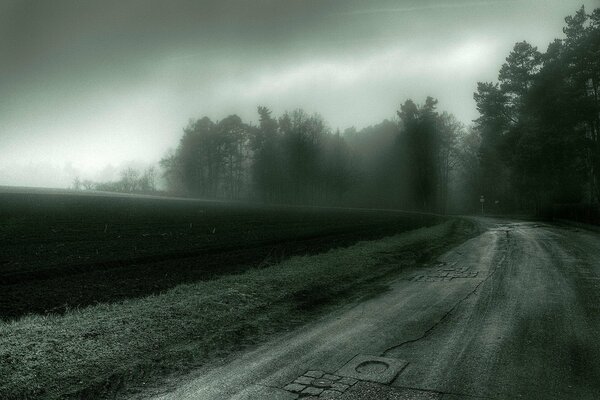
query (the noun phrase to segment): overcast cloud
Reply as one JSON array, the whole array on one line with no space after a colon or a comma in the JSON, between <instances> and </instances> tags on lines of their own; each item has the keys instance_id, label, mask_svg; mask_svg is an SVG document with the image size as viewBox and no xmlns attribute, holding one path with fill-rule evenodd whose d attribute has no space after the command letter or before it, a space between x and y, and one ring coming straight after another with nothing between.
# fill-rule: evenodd
<instances>
[{"instance_id":1,"label":"overcast cloud","mask_svg":"<svg viewBox=\"0 0 600 400\"><path fill-rule=\"evenodd\" d=\"M440 99L439 108L450 111L466 124L477 117L472 95L478 81L496 80L499 67L516 41L527 40L544 50L552 38L561 37L565 16L572 14L583 4L590 9L599 6L598 1L545 0L451 1L367 1L317 0L247 1L0 1L0 184L50 186L68 186L75 175L93 179L112 179L123 164L157 162L169 147L175 147L188 120L206 115L215 121L235 112L247 121L256 121L256 105L267 105L277 114L298 107L321 113L333 129L354 126L360 128L393 117L401 102L410 97L421 103L428 94Z\"/></svg>"}]
</instances>

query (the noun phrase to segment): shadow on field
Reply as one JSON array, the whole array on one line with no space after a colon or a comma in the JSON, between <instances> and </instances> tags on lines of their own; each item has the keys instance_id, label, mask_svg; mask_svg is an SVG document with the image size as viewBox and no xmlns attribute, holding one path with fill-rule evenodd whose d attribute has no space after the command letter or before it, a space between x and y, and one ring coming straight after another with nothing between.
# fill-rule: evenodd
<instances>
[{"instance_id":1,"label":"shadow on field","mask_svg":"<svg viewBox=\"0 0 600 400\"><path fill-rule=\"evenodd\" d=\"M270 207L255 205L181 200L83 196L64 194L24 194L11 193L0 195L0 289L3 294L0 299L0 319L13 319L28 314L64 313L68 309L150 295L184 284L271 265L295 255L315 254L332 248L348 246L362 240L371 240L439 222L441 217L398 212L290 207ZM311 308L320 299L315 293L297 294L307 298L306 307Z\"/></svg>"}]
</instances>

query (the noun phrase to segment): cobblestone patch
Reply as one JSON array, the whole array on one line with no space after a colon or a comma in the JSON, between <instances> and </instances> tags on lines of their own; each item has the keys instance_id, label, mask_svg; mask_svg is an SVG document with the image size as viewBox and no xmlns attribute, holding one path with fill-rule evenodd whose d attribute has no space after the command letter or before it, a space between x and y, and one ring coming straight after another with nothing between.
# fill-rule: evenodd
<instances>
[{"instance_id":1,"label":"cobblestone patch","mask_svg":"<svg viewBox=\"0 0 600 400\"><path fill-rule=\"evenodd\" d=\"M314 378L305 376L302 376L298 378L293 382L305 385L309 385L313 382Z\"/></svg>"},{"instance_id":2,"label":"cobblestone patch","mask_svg":"<svg viewBox=\"0 0 600 400\"><path fill-rule=\"evenodd\" d=\"M316 398L323 399L334 399L339 397L347 390L359 381L353 378L341 376L317 370L310 370L287 385L282 389L297 394L303 400L307 400Z\"/></svg>"}]
</instances>

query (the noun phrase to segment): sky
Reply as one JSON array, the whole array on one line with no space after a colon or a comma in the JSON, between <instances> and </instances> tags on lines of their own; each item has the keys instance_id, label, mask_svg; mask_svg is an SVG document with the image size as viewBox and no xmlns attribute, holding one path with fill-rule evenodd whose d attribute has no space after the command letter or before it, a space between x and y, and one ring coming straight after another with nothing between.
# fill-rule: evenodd
<instances>
[{"instance_id":1,"label":"sky","mask_svg":"<svg viewBox=\"0 0 600 400\"><path fill-rule=\"evenodd\" d=\"M169 150L176 147L188 120L208 116L215 121L236 113L246 122L257 122L256 107L264 104L277 115L296 108L320 113L333 129L360 128L394 117L399 105L409 98L421 104L429 94L439 100L438 108L452 113L467 125L478 116L472 96L478 81L495 81L500 67L516 41L526 40L544 51L551 40L562 37L565 16L573 14L582 4L590 11L600 5L598 0L395 0L214 0L138 0L54 1L0 0L0 185L68 187L74 179L116 180L120 169L130 165L140 168L157 162Z\"/></svg>"}]
</instances>

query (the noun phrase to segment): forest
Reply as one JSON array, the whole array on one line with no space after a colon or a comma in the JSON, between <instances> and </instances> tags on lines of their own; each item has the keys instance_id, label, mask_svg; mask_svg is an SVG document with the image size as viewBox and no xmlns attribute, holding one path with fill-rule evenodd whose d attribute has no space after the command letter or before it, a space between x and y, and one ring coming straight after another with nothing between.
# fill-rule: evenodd
<instances>
[{"instance_id":1,"label":"forest","mask_svg":"<svg viewBox=\"0 0 600 400\"><path fill-rule=\"evenodd\" d=\"M201 198L262 201L270 203L392 208L441 213L479 211L482 202L489 213L520 212L544 215L565 206L598 204L600 197L600 108L598 89L600 78L600 8L588 14L583 7L565 19L564 37L549 43L545 52L525 41L516 43L499 69L497 82L478 82L473 96L480 116L466 126L450 113L438 110L435 97L403 101L395 115L373 126L333 131L321 116L298 109L275 116L267 106L258 106L258 124L250 124L233 114L215 122L206 116L188 122L177 148L159 162L169 191Z\"/></svg>"},{"instance_id":2,"label":"forest","mask_svg":"<svg viewBox=\"0 0 600 400\"><path fill-rule=\"evenodd\" d=\"M171 189L204 198L251 199L272 203L378 207L429 210L442 210L449 186L449 176L456 163L459 139L465 129L451 114L436 112L436 101L429 97L422 106L408 99L398 113L399 121L386 120L377 125L358 131L354 128L333 132L319 114L311 115L300 109L285 113L277 119L267 107L258 107L259 125L255 127L245 123L235 114L214 123L207 117L189 123L176 151L163 159L161 164Z\"/></svg>"}]
</instances>

